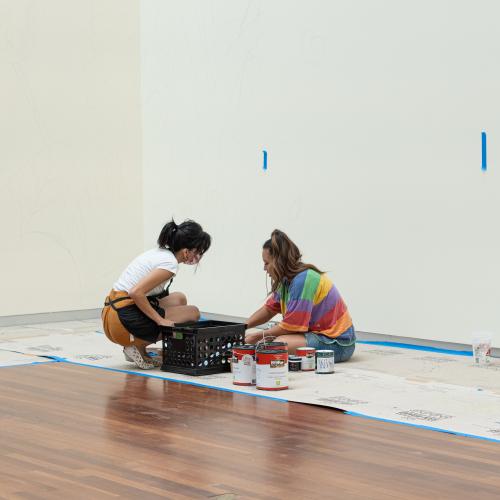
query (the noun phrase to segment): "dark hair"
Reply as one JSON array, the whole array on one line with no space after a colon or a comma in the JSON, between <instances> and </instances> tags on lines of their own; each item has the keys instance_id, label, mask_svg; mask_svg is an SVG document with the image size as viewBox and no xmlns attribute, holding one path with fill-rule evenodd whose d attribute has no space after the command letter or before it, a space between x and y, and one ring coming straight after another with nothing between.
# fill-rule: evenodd
<instances>
[{"instance_id":1,"label":"dark hair","mask_svg":"<svg viewBox=\"0 0 500 500\"><path fill-rule=\"evenodd\" d=\"M178 225L173 220L164 225L158 238L157 242L160 248L169 249L173 252L177 252L181 249L186 248L191 250L194 249L202 255L208 250L211 244L211 238L209 234L203 231L201 225L196 222L191 220L187 220Z\"/></svg>"},{"instance_id":2,"label":"dark hair","mask_svg":"<svg viewBox=\"0 0 500 500\"><path fill-rule=\"evenodd\" d=\"M314 265L301 262L302 255L293 241L283 232L277 229L272 232L271 237L263 245L263 249L267 249L271 255L272 259L268 266L268 272L271 277L272 285L272 292L276 292L285 278L292 280L296 275L305 270L311 269L321 274L323 273Z\"/></svg>"}]
</instances>

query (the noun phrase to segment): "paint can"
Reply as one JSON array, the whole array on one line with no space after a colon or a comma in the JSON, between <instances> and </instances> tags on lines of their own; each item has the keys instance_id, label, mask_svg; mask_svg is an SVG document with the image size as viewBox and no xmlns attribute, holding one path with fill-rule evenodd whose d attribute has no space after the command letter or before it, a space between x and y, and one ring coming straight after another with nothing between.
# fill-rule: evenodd
<instances>
[{"instance_id":1,"label":"paint can","mask_svg":"<svg viewBox=\"0 0 500 500\"><path fill-rule=\"evenodd\" d=\"M232 348L232 356L231 363L233 375L233 384L245 386L255 385L256 381L255 350L255 346L251 345L243 345Z\"/></svg>"},{"instance_id":2,"label":"paint can","mask_svg":"<svg viewBox=\"0 0 500 500\"><path fill-rule=\"evenodd\" d=\"M334 350L317 350L316 353L316 374L329 374L334 373Z\"/></svg>"},{"instance_id":3,"label":"paint can","mask_svg":"<svg viewBox=\"0 0 500 500\"><path fill-rule=\"evenodd\" d=\"M263 342L259 343L255 346L257 351L266 350L283 350L288 351L288 345L286 342L275 341L271 342Z\"/></svg>"},{"instance_id":4,"label":"paint can","mask_svg":"<svg viewBox=\"0 0 500 500\"><path fill-rule=\"evenodd\" d=\"M296 349L296 355L301 357L301 371L314 371L315 367L315 355L316 349L311 347L300 347Z\"/></svg>"},{"instance_id":5,"label":"paint can","mask_svg":"<svg viewBox=\"0 0 500 500\"><path fill-rule=\"evenodd\" d=\"M256 352L256 388L262 390L281 390L288 389L288 354L286 350L269 349Z\"/></svg>"},{"instance_id":6,"label":"paint can","mask_svg":"<svg viewBox=\"0 0 500 500\"><path fill-rule=\"evenodd\" d=\"M288 362L289 370L290 371L301 371L301 364L302 358L299 356L289 356Z\"/></svg>"}]
</instances>

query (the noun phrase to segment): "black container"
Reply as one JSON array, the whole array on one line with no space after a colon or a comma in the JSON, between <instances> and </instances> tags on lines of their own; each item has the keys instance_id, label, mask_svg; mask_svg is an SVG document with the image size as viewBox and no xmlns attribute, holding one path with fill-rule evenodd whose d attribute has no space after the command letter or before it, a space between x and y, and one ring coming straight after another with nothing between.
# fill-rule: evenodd
<instances>
[{"instance_id":1,"label":"black container","mask_svg":"<svg viewBox=\"0 0 500 500\"><path fill-rule=\"evenodd\" d=\"M179 324L173 327L161 327L162 339L163 363L161 369L163 371L197 376L230 371L230 359L232 355L232 347L236 345L244 345L246 324L210 320L192 323Z\"/></svg>"},{"instance_id":2,"label":"black container","mask_svg":"<svg viewBox=\"0 0 500 500\"><path fill-rule=\"evenodd\" d=\"M297 356L289 356L289 361L288 359L289 365L289 371L301 371L301 357Z\"/></svg>"}]
</instances>

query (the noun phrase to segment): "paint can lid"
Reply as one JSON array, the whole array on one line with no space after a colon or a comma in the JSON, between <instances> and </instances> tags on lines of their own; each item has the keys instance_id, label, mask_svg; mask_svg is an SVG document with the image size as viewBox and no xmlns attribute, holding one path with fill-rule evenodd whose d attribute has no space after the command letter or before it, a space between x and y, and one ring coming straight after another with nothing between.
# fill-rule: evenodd
<instances>
[{"instance_id":1,"label":"paint can lid","mask_svg":"<svg viewBox=\"0 0 500 500\"><path fill-rule=\"evenodd\" d=\"M246 344L245 345L241 345L233 346L233 351L234 349L243 350L253 351L255 350L255 346L254 345Z\"/></svg>"},{"instance_id":2,"label":"paint can lid","mask_svg":"<svg viewBox=\"0 0 500 500\"><path fill-rule=\"evenodd\" d=\"M260 350L259 349L258 354L286 354L288 353L287 350L269 349L265 350Z\"/></svg>"}]
</instances>

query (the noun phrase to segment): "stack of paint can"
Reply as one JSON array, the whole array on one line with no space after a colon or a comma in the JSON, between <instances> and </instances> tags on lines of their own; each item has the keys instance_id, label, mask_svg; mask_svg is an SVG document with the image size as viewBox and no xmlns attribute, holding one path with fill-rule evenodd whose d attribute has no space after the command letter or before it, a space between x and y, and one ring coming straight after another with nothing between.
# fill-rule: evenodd
<instances>
[{"instance_id":1,"label":"stack of paint can","mask_svg":"<svg viewBox=\"0 0 500 500\"><path fill-rule=\"evenodd\" d=\"M235 346L232 351L231 365L232 369L234 385L247 386L256 385L256 388L262 390L282 390L288 388L288 361L287 344L283 342L272 342L267 344Z\"/></svg>"},{"instance_id":2,"label":"stack of paint can","mask_svg":"<svg viewBox=\"0 0 500 500\"><path fill-rule=\"evenodd\" d=\"M319 350L309 347L296 348L296 356L288 356L287 346L286 342L269 342L256 345L241 345L233 348L232 362L233 384L247 386L255 385L258 390L279 390L288 389L288 371L314 371L318 374L327 374L334 373L334 350Z\"/></svg>"}]
</instances>

